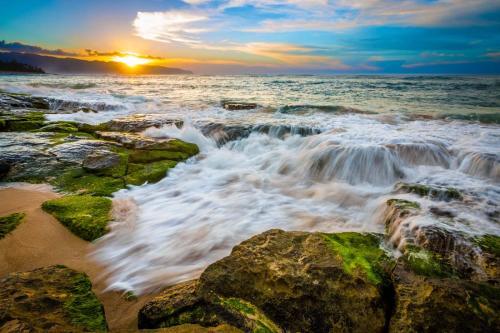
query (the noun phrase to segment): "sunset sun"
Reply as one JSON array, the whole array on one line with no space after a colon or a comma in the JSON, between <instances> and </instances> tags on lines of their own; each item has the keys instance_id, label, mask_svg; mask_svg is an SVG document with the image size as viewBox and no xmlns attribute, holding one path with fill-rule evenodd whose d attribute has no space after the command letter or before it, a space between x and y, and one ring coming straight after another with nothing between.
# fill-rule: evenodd
<instances>
[{"instance_id":1,"label":"sunset sun","mask_svg":"<svg viewBox=\"0 0 500 333\"><path fill-rule=\"evenodd\" d=\"M134 67L138 65L142 65L146 64L150 62L150 60L135 56L136 55L125 55L123 56L117 56L113 57L113 61L120 62L125 64L130 67Z\"/></svg>"}]
</instances>

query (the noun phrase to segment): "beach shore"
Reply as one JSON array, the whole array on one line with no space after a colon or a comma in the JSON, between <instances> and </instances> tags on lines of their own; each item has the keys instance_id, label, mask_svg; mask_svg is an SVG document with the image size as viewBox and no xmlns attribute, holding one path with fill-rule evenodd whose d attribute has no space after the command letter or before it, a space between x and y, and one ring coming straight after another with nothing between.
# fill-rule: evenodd
<instances>
[{"instance_id":1,"label":"beach shore","mask_svg":"<svg viewBox=\"0 0 500 333\"><path fill-rule=\"evenodd\" d=\"M105 282L102 278L103 268L89 256L93 248L93 244L85 241L74 235L49 214L44 212L41 208L41 204L45 201L58 197L57 193L35 186L27 186L20 188L0 188L0 216L18 212L26 212L26 218L15 230L0 241L0 278L10 273L31 270L52 265L61 264L73 269L84 272L88 275L93 284L93 290L104 306L107 322L111 332L132 332L137 330L137 314L139 309L155 295L145 295L133 300L126 300L120 292L105 291Z\"/></svg>"}]
</instances>

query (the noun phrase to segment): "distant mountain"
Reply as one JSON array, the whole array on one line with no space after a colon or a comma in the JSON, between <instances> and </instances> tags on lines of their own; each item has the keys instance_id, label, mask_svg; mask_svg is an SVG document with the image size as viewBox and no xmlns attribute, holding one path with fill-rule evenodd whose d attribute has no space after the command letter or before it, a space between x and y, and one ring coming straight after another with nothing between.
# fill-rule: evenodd
<instances>
[{"instance_id":1,"label":"distant mountain","mask_svg":"<svg viewBox=\"0 0 500 333\"><path fill-rule=\"evenodd\" d=\"M117 62L89 61L72 58L61 58L49 56L45 56L34 54L10 52L0 52L0 61L6 62L10 62L14 61L43 69L46 73L61 74L192 74L192 72L186 70L159 66L141 65L134 66L133 70L125 64Z\"/></svg>"},{"instance_id":2,"label":"distant mountain","mask_svg":"<svg viewBox=\"0 0 500 333\"><path fill-rule=\"evenodd\" d=\"M21 63L17 61L13 60L9 61L0 61L0 73L3 72L10 72L14 73L18 72L23 73L32 73L41 74L45 73L41 68L37 67L27 64Z\"/></svg>"}]
</instances>

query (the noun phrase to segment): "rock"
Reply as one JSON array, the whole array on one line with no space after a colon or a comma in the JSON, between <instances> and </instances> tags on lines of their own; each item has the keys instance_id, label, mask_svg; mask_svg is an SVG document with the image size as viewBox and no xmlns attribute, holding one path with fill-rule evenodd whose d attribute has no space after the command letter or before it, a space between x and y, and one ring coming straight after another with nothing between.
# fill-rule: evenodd
<instances>
[{"instance_id":1,"label":"rock","mask_svg":"<svg viewBox=\"0 0 500 333\"><path fill-rule=\"evenodd\" d=\"M432 186L419 184L400 183L396 185L396 192L413 193L423 197L429 197L436 200L442 200L446 201L455 200L462 200L463 196L458 190L450 187Z\"/></svg>"},{"instance_id":2,"label":"rock","mask_svg":"<svg viewBox=\"0 0 500 333\"><path fill-rule=\"evenodd\" d=\"M55 157L46 151L52 147L51 140L54 134L50 133L9 132L11 133L0 133L0 164L3 172L0 172L0 178L4 181L26 181L39 182L49 177L57 174L62 168L66 167L66 164L54 158Z\"/></svg>"},{"instance_id":3,"label":"rock","mask_svg":"<svg viewBox=\"0 0 500 333\"><path fill-rule=\"evenodd\" d=\"M88 170L93 171L97 171L114 167L120 164L121 158L119 154L108 151L97 150L87 155L83 161L83 167Z\"/></svg>"},{"instance_id":4,"label":"rock","mask_svg":"<svg viewBox=\"0 0 500 333\"><path fill-rule=\"evenodd\" d=\"M222 106L224 109L233 111L234 110L248 110L255 109L259 106L255 103L240 102L222 101Z\"/></svg>"},{"instance_id":5,"label":"rock","mask_svg":"<svg viewBox=\"0 0 500 333\"><path fill-rule=\"evenodd\" d=\"M157 330L154 332L165 333L242 333L244 332L230 325L224 324L214 327L204 327L199 325L187 324L175 326L169 328L165 328Z\"/></svg>"},{"instance_id":6,"label":"rock","mask_svg":"<svg viewBox=\"0 0 500 333\"><path fill-rule=\"evenodd\" d=\"M473 283L469 281L452 278L443 278L427 277L416 274L410 269L399 263L393 274L395 294L395 310L390 321L389 332L500 332L500 322L498 312L500 305L500 288L482 283Z\"/></svg>"},{"instance_id":7,"label":"rock","mask_svg":"<svg viewBox=\"0 0 500 333\"><path fill-rule=\"evenodd\" d=\"M27 272L13 273L0 280L0 328L2 332L18 328L21 333L23 328L30 332L104 332L107 328L103 308L91 289L91 283L86 275L75 271L64 266L51 266Z\"/></svg>"},{"instance_id":8,"label":"rock","mask_svg":"<svg viewBox=\"0 0 500 333\"><path fill-rule=\"evenodd\" d=\"M77 165L82 165L84 160L86 159L89 154L94 153L99 149L99 154L103 155L107 154L111 154L110 149L114 144L106 141L98 140L92 140L84 139L73 142L70 142L59 144L48 150L48 152L52 154L59 160L65 162L71 163Z\"/></svg>"},{"instance_id":9,"label":"rock","mask_svg":"<svg viewBox=\"0 0 500 333\"><path fill-rule=\"evenodd\" d=\"M68 122L53 122L55 123L50 123L38 129L38 131L43 132L56 132L71 133L76 132L79 130L78 129L74 123Z\"/></svg>"},{"instance_id":10,"label":"rock","mask_svg":"<svg viewBox=\"0 0 500 333\"><path fill-rule=\"evenodd\" d=\"M0 131L13 132L26 131L30 130L34 130L44 126L45 122L45 115L41 112L32 112L20 113L4 112L0 112Z\"/></svg>"},{"instance_id":11,"label":"rock","mask_svg":"<svg viewBox=\"0 0 500 333\"><path fill-rule=\"evenodd\" d=\"M223 123L210 123L198 124L203 135L212 137L220 146L228 142L248 137L252 133L258 133L267 134L274 137L283 138L289 135L294 135L307 136L321 133L321 130L316 128L304 126L280 125L275 125L265 124L255 125L227 122Z\"/></svg>"},{"instance_id":12,"label":"rock","mask_svg":"<svg viewBox=\"0 0 500 333\"><path fill-rule=\"evenodd\" d=\"M375 234L345 233L331 234L271 230L253 237L235 247L230 255L211 265L204 271L199 280L188 281L168 288L160 295L145 305L139 313L139 328L179 327L186 324L214 327L225 323L247 332L363 332L499 332L500 318L497 313L500 305L500 293L498 279L481 280L457 275L457 270L447 259L448 247L444 246L450 236L440 231L428 230L424 239L415 244L406 245L404 253L397 260L389 258L381 247L382 237ZM477 247L487 256L498 259L500 248L499 236L485 235L474 240ZM416 209L415 203L395 199L392 204L402 209Z\"/></svg>"},{"instance_id":13,"label":"rock","mask_svg":"<svg viewBox=\"0 0 500 333\"><path fill-rule=\"evenodd\" d=\"M4 238L4 237L15 229L23 220L25 216L25 213L14 213L4 216L0 216L0 239Z\"/></svg>"},{"instance_id":14,"label":"rock","mask_svg":"<svg viewBox=\"0 0 500 333\"><path fill-rule=\"evenodd\" d=\"M407 242L411 242L413 234L412 233L411 226L407 222L408 217L417 215L420 210L420 205L416 202L400 199L389 199L386 203L386 208L384 215L385 235L389 242L396 248L403 250Z\"/></svg>"},{"instance_id":15,"label":"rock","mask_svg":"<svg viewBox=\"0 0 500 333\"><path fill-rule=\"evenodd\" d=\"M372 234L343 233L328 234L271 230L243 242L234 248L231 255L209 266L198 281L172 287L160 297L145 305L139 316L139 328L166 327L183 323L199 324L206 326L227 323L248 332L258 332L262 323L269 332L328 332L332 331L373 332L382 331L386 325L386 312L390 305L390 298L386 297L387 283L392 262L378 245L382 237Z\"/></svg>"},{"instance_id":16,"label":"rock","mask_svg":"<svg viewBox=\"0 0 500 333\"><path fill-rule=\"evenodd\" d=\"M11 93L2 92L0 95L0 106L7 109L14 108L26 108L45 109L49 109L50 106L47 98L30 96L30 95Z\"/></svg>"},{"instance_id":17,"label":"rock","mask_svg":"<svg viewBox=\"0 0 500 333\"><path fill-rule=\"evenodd\" d=\"M151 114L135 114L130 116L114 119L104 124L106 125L107 131L132 132L140 132L148 128L153 127L160 127L166 125L170 125L174 124L179 127L182 126L183 122L182 120L174 119L166 119L157 115Z\"/></svg>"},{"instance_id":18,"label":"rock","mask_svg":"<svg viewBox=\"0 0 500 333\"><path fill-rule=\"evenodd\" d=\"M88 241L92 241L104 235L108 230L108 223L111 219L111 215L112 201L108 198L86 195L71 195L46 201L42 205L42 209L51 214L72 232L79 237Z\"/></svg>"},{"instance_id":19,"label":"rock","mask_svg":"<svg viewBox=\"0 0 500 333\"><path fill-rule=\"evenodd\" d=\"M245 331L250 332L283 332L257 308L253 305L243 300L235 298L224 298L212 293L207 299L203 299L199 296L198 289L198 280L193 280L173 286L167 289L160 295L149 302L139 311L138 327L141 329L148 328L171 327L180 327L176 325L193 324L201 325L209 327L227 325L232 329L229 323L239 327Z\"/></svg>"}]
</instances>

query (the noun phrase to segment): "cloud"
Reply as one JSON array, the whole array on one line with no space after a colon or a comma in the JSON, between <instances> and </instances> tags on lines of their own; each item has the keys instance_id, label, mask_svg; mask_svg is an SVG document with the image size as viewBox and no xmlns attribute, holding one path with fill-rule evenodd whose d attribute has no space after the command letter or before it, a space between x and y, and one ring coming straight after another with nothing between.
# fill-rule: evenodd
<instances>
[{"instance_id":1,"label":"cloud","mask_svg":"<svg viewBox=\"0 0 500 333\"><path fill-rule=\"evenodd\" d=\"M122 52L118 51L106 52L100 52L95 50L89 49L85 49L86 55L86 56L99 57L121 56L133 55L134 56L138 58L155 60L159 60L166 59L163 57L154 56L148 55L144 55L132 52Z\"/></svg>"},{"instance_id":2,"label":"cloud","mask_svg":"<svg viewBox=\"0 0 500 333\"><path fill-rule=\"evenodd\" d=\"M168 43L176 42L188 44L195 44L199 43L198 34L208 30L202 27L200 23L208 20L208 16L200 12L196 12L176 10L161 12L138 12L133 24L136 35L144 39Z\"/></svg>"},{"instance_id":3,"label":"cloud","mask_svg":"<svg viewBox=\"0 0 500 333\"><path fill-rule=\"evenodd\" d=\"M30 53L46 55L65 56L77 56L77 53L67 52L60 49L51 50L47 49L37 46L24 44L19 42L13 42L9 43L3 40L0 43L0 50L3 51L15 52L26 53Z\"/></svg>"}]
</instances>

